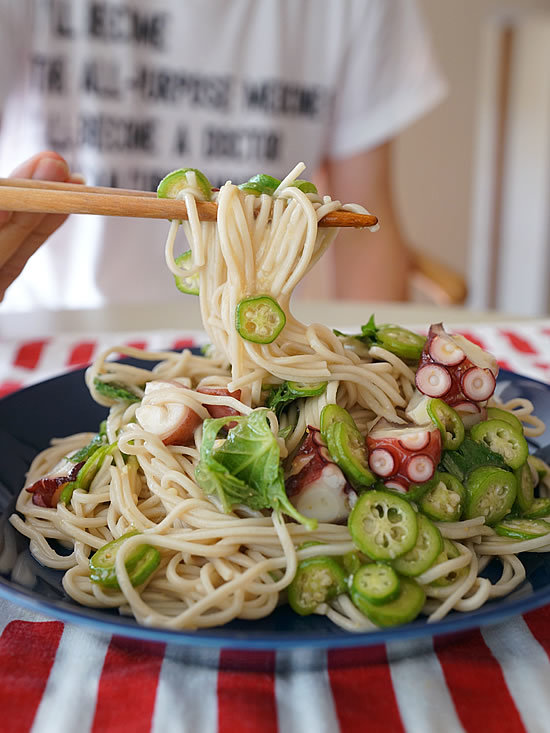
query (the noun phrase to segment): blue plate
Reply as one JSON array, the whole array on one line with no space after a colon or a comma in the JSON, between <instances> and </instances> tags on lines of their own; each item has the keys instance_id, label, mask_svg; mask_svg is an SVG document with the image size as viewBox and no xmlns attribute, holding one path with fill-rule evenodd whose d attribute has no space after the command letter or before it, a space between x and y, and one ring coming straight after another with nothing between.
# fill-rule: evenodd
<instances>
[{"instance_id":1,"label":"blue plate","mask_svg":"<svg viewBox=\"0 0 550 733\"><path fill-rule=\"evenodd\" d=\"M19 568L24 565L24 582L11 579L11 567L0 567L0 596L41 613L97 630L145 640L153 640L179 644L246 649L282 649L302 646L326 648L379 644L391 640L452 633L491 623L550 603L550 555L525 553L522 557L527 573L527 580L510 596L492 601L476 611L465 613L454 612L438 623L428 625L422 619L401 627L354 635L337 627L322 616L299 617L287 607L280 607L267 618L256 621L234 621L222 627L190 632L157 629L140 626L131 618L119 616L115 611L90 609L76 604L63 592L60 572L42 567L30 556L27 539L15 533L17 543ZM36 452L46 447L53 436L59 437L82 431L95 431L99 423L106 415L106 410L92 401L84 383L84 370L78 370L30 387L0 400L0 529L3 534L14 530L6 519L13 510L15 498L23 485L25 471ZM497 389L502 398L525 397L534 402L536 414L550 426L550 386L503 370L499 376ZM531 450L550 459L550 430L531 442Z\"/></svg>"}]
</instances>

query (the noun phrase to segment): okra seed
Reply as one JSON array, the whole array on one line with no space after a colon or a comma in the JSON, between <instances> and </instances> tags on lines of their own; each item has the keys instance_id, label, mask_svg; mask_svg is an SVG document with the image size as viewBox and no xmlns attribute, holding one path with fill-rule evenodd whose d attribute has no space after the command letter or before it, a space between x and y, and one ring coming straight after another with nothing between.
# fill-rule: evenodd
<instances>
[{"instance_id":1,"label":"okra seed","mask_svg":"<svg viewBox=\"0 0 550 733\"><path fill-rule=\"evenodd\" d=\"M392 523L397 523L402 521L402 517L400 512L396 509L391 507L388 511L388 520Z\"/></svg>"}]
</instances>

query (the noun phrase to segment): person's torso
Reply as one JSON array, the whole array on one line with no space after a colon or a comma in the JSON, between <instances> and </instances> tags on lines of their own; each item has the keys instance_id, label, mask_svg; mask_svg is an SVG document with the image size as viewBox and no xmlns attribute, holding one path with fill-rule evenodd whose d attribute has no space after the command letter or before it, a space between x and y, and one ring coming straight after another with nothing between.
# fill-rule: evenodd
<instances>
[{"instance_id":1,"label":"person's torso","mask_svg":"<svg viewBox=\"0 0 550 733\"><path fill-rule=\"evenodd\" d=\"M305 162L310 177L321 161L330 123L331 103L352 20L348 12L354 1L329 0L159 0L153 3L124 0L26 0L25 19L17 18L25 38L18 48L17 85L4 110L0 167L4 173L40 149L53 149L67 158L72 170L83 174L88 184L154 190L165 173L182 166L202 169L214 185L243 181L263 171L282 178L300 160ZM4 308L97 306L104 302L177 297L163 261L162 242L167 226L160 222L73 217L33 258L18 281L8 290Z\"/></svg>"},{"instance_id":2,"label":"person's torso","mask_svg":"<svg viewBox=\"0 0 550 733\"><path fill-rule=\"evenodd\" d=\"M230 0L158 0L154 3L93 0L35 0L23 57L17 101L6 108L6 140L17 127L17 143L8 142L2 150L1 165L14 164L45 146L66 156L72 168L82 172L90 183L152 189L166 172L182 165L201 168L216 186L230 178L246 180L252 174L265 171L281 177L299 160L304 160L310 172L319 164L330 121L330 102L338 82L339 60L343 57L349 32L340 0Z\"/></svg>"}]
</instances>

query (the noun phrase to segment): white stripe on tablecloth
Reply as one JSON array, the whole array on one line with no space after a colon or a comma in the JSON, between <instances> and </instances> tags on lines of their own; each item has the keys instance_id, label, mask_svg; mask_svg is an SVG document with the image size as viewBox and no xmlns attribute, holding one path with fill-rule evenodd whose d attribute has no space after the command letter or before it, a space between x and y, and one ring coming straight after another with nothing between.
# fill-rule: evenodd
<instances>
[{"instance_id":1,"label":"white stripe on tablecloth","mask_svg":"<svg viewBox=\"0 0 550 733\"><path fill-rule=\"evenodd\" d=\"M550 698L548 694L548 682L550 678L550 662L546 653L534 637L522 617L518 616L504 622L481 630L485 641L501 667L504 678L519 713L529 733L545 733L549 730L550 716Z\"/></svg>"},{"instance_id":2,"label":"white stripe on tablecloth","mask_svg":"<svg viewBox=\"0 0 550 733\"><path fill-rule=\"evenodd\" d=\"M51 733L52 730L83 733L91 729L94 717L99 682L109 641L110 635L94 633L80 627L66 623L60 642L52 669L32 726L32 733Z\"/></svg>"},{"instance_id":3,"label":"white stripe on tablecloth","mask_svg":"<svg viewBox=\"0 0 550 733\"><path fill-rule=\"evenodd\" d=\"M275 693L277 706L278 728L283 733L302 733L306 731L315 731L315 733L332 733L339 730L338 723L328 676L326 651L322 650L297 649L292 651L278 652L276 659Z\"/></svg>"},{"instance_id":4,"label":"white stripe on tablecloth","mask_svg":"<svg viewBox=\"0 0 550 733\"><path fill-rule=\"evenodd\" d=\"M0 636L3 632L7 625L13 621L27 621L31 622L42 621L51 621L56 619L37 614L33 611L17 605L5 599L0 599Z\"/></svg>"},{"instance_id":5,"label":"white stripe on tablecloth","mask_svg":"<svg viewBox=\"0 0 550 733\"><path fill-rule=\"evenodd\" d=\"M65 339L54 338L48 339L36 368L29 374L28 381L33 383L47 379L57 375L67 370L67 363L69 352L68 345Z\"/></svg>"},{"instance_id":6,"label":"white stripe on tablecloth","mask_svg":"<svg viewBox=\"0 0 550 733\"><path fill-rule=\"evenodd\" d=\"M17 343L13 341L4 341L0 339L0 377L2 381L8 378L14 378L13 374L17 368L14 366L15 354L16 356Z\"/></svg>"},{"instance_id":7,"label":"white stripe on tablecloth","mask_svg":"<svg viewBox=\"0 0 550 733\"><path fill-rule=\"evenodd\" d=\"M408 733L426 733L426 731L445 731L445 733L463 733L464 729L459 721L437 657L433 649L433 641L429 638L420 640L392 642L387 644L387 654L395 694L403 724Z\"/></svg>"},{"instance_id":8,"label":"white stripe on tablecloth","mask_svg":"<svg viewBox=\"0 0 550 733\"><path fill-rule=\"evenodd\" d=\"M14 361L20 347L26 343L42 339L42 337L31 337L19 340L15 339L0 340L0 382L11 380L18 381L27 386L44 380L64 372L69 368L67 363L72 350L83 342L91 342L96 345L91 358L96 357L102 352L115 346L137 341L143 341L148 349L155 351L169 351L177 341L190 339L198 346L208 342L208 337L203 331L193 330L177 330L160 329L150 332L129 331L125 332L113 332L65 333L48 337L41 356L35 369L29 369L15 366Z\"/></svg>"},{"instance_id":9,"label":"white stripe on tablecloth","mask_svg":"<svg viewBox=\"0 0 550 733\"><path fill-rule=\"evenodd\" d=\"M217 697L217 686L219 655L219 650L200 648L190 648L168 645L165 654L159 677L155 706L152 723L151 733L216 733L218 704Z\"/></svg>"}]
</instances>

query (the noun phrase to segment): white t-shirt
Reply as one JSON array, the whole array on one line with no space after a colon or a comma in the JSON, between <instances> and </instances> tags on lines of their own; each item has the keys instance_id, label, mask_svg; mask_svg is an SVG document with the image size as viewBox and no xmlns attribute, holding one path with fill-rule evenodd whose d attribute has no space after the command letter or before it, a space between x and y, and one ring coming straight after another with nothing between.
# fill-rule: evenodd
<instances>
[{"instance_id":1,"label":"white t-shirt","mask_svg":"<svg viewBox=\"0 0 550 733\"><path fill-rule=\"evenodd\" d=\"M20 162L42 149L53 149L67 158L72 170L83 173L88 184L154 190L161 177L177 167L195 167L204 171L214 185L247 180L253 173L266 172L281 178L299 161L305 161L310 178L323 159L345 157L373 147L396 134L441 99L444 89L413 0L155 0L0 0L0 108L4 112L0 140L0 175L5 175ZM53 308L95 307L106 302L121 303L182 299L164 263L163 246L168 223L156 221L74 216L31 259L20 278L8 289L1 311Z\"/></svg>"}]
</instances>

